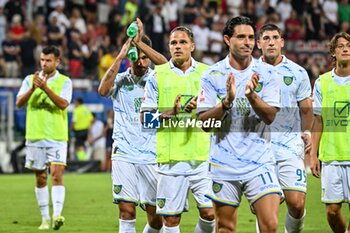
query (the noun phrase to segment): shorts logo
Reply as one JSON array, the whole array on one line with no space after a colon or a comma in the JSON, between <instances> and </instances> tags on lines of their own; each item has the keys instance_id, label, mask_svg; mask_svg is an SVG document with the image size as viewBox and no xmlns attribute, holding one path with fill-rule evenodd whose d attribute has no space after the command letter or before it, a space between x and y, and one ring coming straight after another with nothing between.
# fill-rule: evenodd
<instances>
[{"instance_id":1,"label":"shorts logo","mask_svg":"<svg viewBox=\"0 0 350 233\"><path fill-rule=\"evenodd\" d=\"M350 113L350 102L344 101L335 101L334 104L334 117L341 118L345 118L349 117Z\"/></svg>"},{"instance_id":2,"label":"shorts logo","mask_svg":"<svg viewBox=\"0 0 350 233\"><path fill-rule=\"evenodd\" d=\"M159 208L163 208L165 205L166 199L164 198L157 198L156 203L157 201L157 205Z\"/></svg>"},{"instance_id":3,"label":"shorts logo","mask_svg":"<svg viewBox=\"0 0 350 233\"><path fill-rule=\"evenodd\" d=\"M122 185L114 185L114 189L113 190L115 194L119 194L120 193L122 189Z\"/></svg>"},{"instance_id":4,"label":"shorts logo","mask_svg":"<svg viewBox=\"0 0 350 233\"><path fill-rule=\"evenodd\" d=\"M255 87L255 92L259 93L262 89L263 87L263 82L258 82L256 88Z\"/></svg>"},{"instance_id":5,"label":"shorts logo","mask_svg":"<svg viewBox=\"0 0 350 233\"><path fill-rule=\"evenodd\" d=\"M220 183L213 182L212 189L214 193L217 193L221 191L223 184L218 184Z\"/></svg>"},{"instance_id":6,"label":"shorts logo","mask_svg":"<svg viewBox=\"0 0 350 233\"><path fill-rule=\"evenodd\" d=\"M293 80L293 76L284 76L283 79L285 84L288 86L291 84L292 84Z\"/></svg>"}]
</instances>

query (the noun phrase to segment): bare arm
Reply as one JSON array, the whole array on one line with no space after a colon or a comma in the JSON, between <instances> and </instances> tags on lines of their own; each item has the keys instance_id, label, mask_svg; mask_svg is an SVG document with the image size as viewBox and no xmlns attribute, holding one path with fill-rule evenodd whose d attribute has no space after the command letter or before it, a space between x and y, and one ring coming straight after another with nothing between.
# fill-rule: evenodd
<instances>
[{"instance_id":1,"label":"bare arm","mask_svg":"<svg viewBox=\"0 0 350 233\"><path fill-rule=\"evenodd\" d=\"M53 102L56 106L62 110L63 110L68 107L69 104L68 101L58 95L51 90L47 85L47 79L42 79L38 76L34 76L34 80L33 81L34 85L43 90Z\"/></svg>"},{"instance_id":2,"label":"bare arm","mask_svg":"<svg viewBox=\"0 0 350 233\"><path fill-rule=\"evenodd\" d=\"M262 100L254 91L258 83L259 79L258 74L254 73L251 78L248 82L246 89L245 94L247 98L255 112L265 123L269 125L274 121L278 108L269 105Z\"/></svg>"},{"instance_id":3,"label":"bare arm","mask_svg":"<svg viewBox=\"0 0 350 233\"><path fill-rule=\"evenodd\" d=\"M164 64L168 62L166 58L161 54L143 42L142 43L141 37L143 34L143 25L140 19L138 18L136 19L138 26L138 32L137 36L133 39L133 44L145 54L154 64L159 65Z\"/></svg>"},{"instance_id":4,"label":"bare arm","mask_svg":"<svg viewBox=\"0 0 350 233\"><path fill-rule=\"evenodd\" d=\"M313 123L312 132L312 146L310 156L310 166L312 173L315 177L320 178L320 163L318 159L318 151L320 140L322 135L323 127L322 121L322 117L318 115L315 115Z\"/></svg>"},{"instance_id":5,"label":"bare arm","mask_svg":"<svg viewBox=\"0 0 350 233\"><path fill-rule=\"evenodd\" d=\"M301 123L302 131L305 132L302 134L302 138L305 144L305 153L309 153L311 149L311 142L312 144L311 137L311 133L305 133L306 132L311 132L313 121L313 116L312 103L310 98L308 98L303 100L298 103L299 105L301 119Z\"/></svg>"},{"instance_id":6,"label":"bare arm","mask_svg":"<svg viewBox=\"0 0 350 233\"><path fill-rule=\"evenodd\" d=\"M228 78L226 82L226 88L227 92L226 96L222 101L222 102L218 104L214 107L206 111L199 113L198 117L200 121L205 121L209 119L222 120L227 110L231 108L233 100L235 99L236 91L235 79L232 73L230 73ZM203 130L207 132L211 130L211 128L202 128Z\"/></svg>"},{"instance_id":7,"label":"bare arm","mask_svg":"<svg viewBox=\"0 0 350 233\"><path fill-rule=\"evenodd\" d=\"M33 81L32 86L27 92L22 95L18 96L16 100L16 106L19 108L23 107L26 104L37 87ZM37 76L39 77L39 71L37 71L34 73L34 77Z\"/></svg>"},{"instance_id":8,"label":"bare arm","mask_svg":"<svg viewBox=\"0 0 350 233\"><path fill-rule=\"evenodd\" d=\"M123 46L121 50L111 66L109 67L107 71L104 75L101 81L98 89L98 93L102 96L108 96L113 87L116 76L118 73L122 60L126 57L128 49L129 49L130 45L131 39L128 39Z\"/></svg>"}]
</instances>

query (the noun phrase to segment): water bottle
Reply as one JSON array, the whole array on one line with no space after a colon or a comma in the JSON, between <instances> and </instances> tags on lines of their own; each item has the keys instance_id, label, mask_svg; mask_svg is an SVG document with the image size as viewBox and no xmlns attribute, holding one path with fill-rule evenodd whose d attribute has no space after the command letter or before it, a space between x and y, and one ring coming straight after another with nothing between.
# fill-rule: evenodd
<instances>
[{"instance_id":1,"label":"water bottle","mask_svg":"<svg viewBox=\"0 0 350 233\"><path fill-rule=\"evenodd\" d=\"M126 33L128 37L134 38L137 34L138 30L138 26L136 22L137 21L135 21L131 23L127 29L127 32Z\"/></svg>"},{"instance_id":2,"label":"water bottle","mask_svg":"<svg viewBox=\"0 0 350 233\"><path fill-rule=\"evenodd\" d=\"M132 46L131 46L128 51L127 55L129 60L132 62L136 62L138 59L138 52L136 47Z\"/></svg>"}]
</instances>

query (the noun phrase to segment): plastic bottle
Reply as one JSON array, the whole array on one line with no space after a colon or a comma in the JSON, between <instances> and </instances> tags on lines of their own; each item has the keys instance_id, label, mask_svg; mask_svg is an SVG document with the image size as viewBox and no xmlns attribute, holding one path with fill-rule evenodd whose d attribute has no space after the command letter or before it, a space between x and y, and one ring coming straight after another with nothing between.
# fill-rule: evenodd
<instances>
[{"instance_id":1,"label":"plastic bottle","mask_svg":"<svg viewBox=\"0 0 350 233\"><path fill-rule=\"evenodd\" d=\"M136 62L138 59L138 52L136 47L132 46L131 46L128 51L127 55L129 60L132 62Z\"/></svg>"},{"instance_id":2,"label":"plastic bottle","mask_svg":"<svg viewBox=\"0 0 350 233\"><path fill-rule=\"evenodd\" d=\"M126 33L128 37L134 38L137 34L138 30L138 26L136 22L137 21L135 21L131 23L127 29L127 32Z\"/></svg>"}]
</instances>

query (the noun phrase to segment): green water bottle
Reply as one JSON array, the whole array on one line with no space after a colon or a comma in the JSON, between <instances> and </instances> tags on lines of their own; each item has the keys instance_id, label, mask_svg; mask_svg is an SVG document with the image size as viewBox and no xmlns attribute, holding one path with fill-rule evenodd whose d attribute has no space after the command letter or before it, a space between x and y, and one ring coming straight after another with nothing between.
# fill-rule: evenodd
<instances>
[{"instance_id":1,"label":"green water bottle","mask_svg":"<svg viewBox=\"0 0 350 233\"><path fill-rule=\"evenodd\" d=\"M138 59L138 52L136 47L132 46L131 46L128 51L127 55L129 60L132 62L136 62Z\"/></svg>"},{"instance_id":2,"label":"green water bottle","mask_svg":"<svg viewBox=\"0 0 350 233\"><path fill-rule=\"evenodd\" d=\"M136 22L137 21L135 21L131 23L127 29L127 32L126 33L128 37L134 38L137 34L138 30L138 26Z\"/></svg>"}]
</instances>

